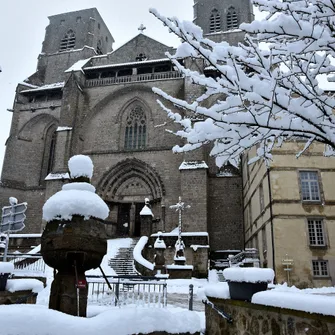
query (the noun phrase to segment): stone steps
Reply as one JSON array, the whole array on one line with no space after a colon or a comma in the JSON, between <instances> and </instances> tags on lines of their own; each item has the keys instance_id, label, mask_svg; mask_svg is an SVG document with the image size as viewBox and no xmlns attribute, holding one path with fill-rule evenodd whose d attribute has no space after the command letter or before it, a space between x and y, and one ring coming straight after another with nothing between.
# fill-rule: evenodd
<instances>
[{"instance_id":1,"label":"stone steps","mask_svg":"<svg viewBox=\"0 0 335 335\"><path fill-rule=\"evenodd\" d=\"M121 276L126 275L137 276L138 274L135 269L134 266L133 251L139 239L138 238L134 238L129 248L119 248L118 252L114 258L110 259L108 263L111 268L115 271L117 275Z\"/></svg>"}]
</instances>

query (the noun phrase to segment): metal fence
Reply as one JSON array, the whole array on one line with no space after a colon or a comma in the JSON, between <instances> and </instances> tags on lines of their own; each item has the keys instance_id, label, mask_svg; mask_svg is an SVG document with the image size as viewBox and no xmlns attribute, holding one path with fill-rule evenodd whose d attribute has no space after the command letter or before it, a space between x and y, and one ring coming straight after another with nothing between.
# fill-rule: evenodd
<instances>
[{"instance_id":1,"label":"metal fence","mask_svg":"<svg viewBox=\"0 0 335 335\"><path fill-rule=\"evenodd\" d=\"M19 272L25 272L44 273L45 271L45 263L43 259L41 254L34 254L10 253L8 254L7 255L7 262L10 262L14 264L14 269L16 273Z\"/></svg>"},{"instance_id":2,"label":"metal fence","mask_svg":"<svg viewBox=\"0 0 335 335\"><path fill-rule=\"evenodd\" d=\"M87 276L88 288L88 303L104 305L112 305L121 307L131 305L135 306L150 307L163 308L167 306L167 285L165 280L160 280L154 277L128 276L107 276L111 289L104 279L99 276Z\"/></svg>"}]
</instances>

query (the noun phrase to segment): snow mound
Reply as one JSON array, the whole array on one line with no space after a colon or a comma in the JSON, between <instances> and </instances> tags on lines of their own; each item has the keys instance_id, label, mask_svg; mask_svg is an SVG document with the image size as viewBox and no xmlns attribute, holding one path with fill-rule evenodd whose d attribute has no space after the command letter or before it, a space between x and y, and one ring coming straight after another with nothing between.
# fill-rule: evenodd
<instances>
[{"instance_id":1,"label":"snow mound","mask_svg":"<svg viewBox=\"0 0 335 335\"><path fill-rule=\"evenodd\" d=\"M136 245L133 251L133 256L135 260L136 261L143 266L150 270L154 270L154 264L153 264L147 260L142 256L142 251L147 243L148 241L148 237L146 236L142 236Z\"/></svg>"},{"instance_id":2,"label":"snow mound","mask_svg":"<svg viewBox=\"0 0 335 335\"><path fill-rule=\"evenodd\" d=\"M0 262L0 274L9 273L13 273L14 269L14 264L10 262Z\"/></svg>"},{"instance_id":3,"label":"snow mound","mask_svg":"<svg viewBox=\"0 0 335 335\"><path fill-rule=\"evenodd\" d=\"M71 220L73 215L82 215L86 221L92 217L104 220L109 216L109 208L99 196L92 191L77 189L79 183L71 183L63 186L62 190L48 199L43 207L43 219L48 222L54 220ZM71 187L73 184L73 190Z\"/></svg>"},{"instance_id":4,"label":"snow mound","mask_svg":"<svg viewBox=\"0 0 335 335\"><path fill-rule=\"evenodd\" d=\"M7 282L6 289L10 292L14 292L28 290L32 290L32 292L37 293L43 290L44 288L43 284L40 280L34 279L9 279Z\"/></svg>"},{"instance_id":5,"label":"snow mound","mask_svg":"<svg viewBox=\"0 0 335 335\"><path fill-rule=\"evenodd\" d=\"M330 315L335 316L335 301L334 297L310 294L305 294L279 291L275 290L260 292L253 295L252 299L252 303L289 309L296 310L304 311L310 313L317 313L325 315Z\"/></svg>"},{"instance_id":6,"label":"snow mound","mask_svg":"<svg viewBox=\"0 0 335 335\"><path fill-rule=\"evenodd\" d=\"M72 157L71 157L68 163L68 165L71 177L74 178L81 177L81 176L90 178L91 180L93 173L93 163L91 159L88 156L84 155L77 155Z\"/></svg>"},{"instance_id":7,"label":"snow mound","mask_svg":"<svg viewBox=\"0 0 335 335\"><path fill-rule=\"evenodd\" d=\"M238 267L234 268L228 268L223 271L224 276L227 281L242 282L256 283L259 282L272 282L274 278L274 272L272 269L256 268L243 268Z\"/></svg>"}]
</instances>

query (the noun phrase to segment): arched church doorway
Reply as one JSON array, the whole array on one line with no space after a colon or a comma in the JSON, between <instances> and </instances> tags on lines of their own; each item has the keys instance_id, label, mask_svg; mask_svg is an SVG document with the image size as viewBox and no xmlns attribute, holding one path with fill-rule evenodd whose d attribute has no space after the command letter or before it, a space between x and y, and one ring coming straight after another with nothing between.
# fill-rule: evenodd
<instances>
[{"instance_id":1,"label":"arched church doorway","mask_svg":"<svg viewBox=\"0 0 335 335\"><path fill-rule=\"evenodd\" d=\"M110 215L106 222L109 224L109 234L117 237L132 236L141 236L141 220L140 213L144 205L145 198L149 199L152 206L152 210L160 218L161 204L162 199L165 194L164 187L156 170L146 163L136 159L128 159L119 163L106 173L100 181L97 188L99 194L109 206L110 210Z\"/></svg>"}]
</instances>

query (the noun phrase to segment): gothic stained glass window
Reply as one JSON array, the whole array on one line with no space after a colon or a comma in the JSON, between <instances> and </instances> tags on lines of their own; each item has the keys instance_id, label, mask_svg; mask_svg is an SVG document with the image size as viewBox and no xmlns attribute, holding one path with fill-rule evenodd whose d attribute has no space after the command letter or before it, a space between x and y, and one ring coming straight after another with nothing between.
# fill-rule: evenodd
<instances>
[{"instance_id":1,"label":"gothic stained glass window","mask_svg":"<svg viewBox=\"0 0 335 335\"><path fill-rule=\"evenodd\" d=\"M140 106L135 106L130 112L126 120L125 137L125 149L130 150L138 150L142 149L146 147L146 135L147 131L146 120L146 116L143 110Z\"/></svg>"},{"instance_id":2,"label":"gothic stained glass window","mask_svg":"<svg viewBox=\"0 0 335 335\"><path fill-rule=\"evenodd\" d=\"M227 30L235 29L239 28L239 25L237 13L234 7L230 7L228 10L227 17Z\"/></svg>"},{"instance_id":3,"label":"gothic stained glass window","mask_svg":"<svg viewBox=\"0 0 335 335\"><path fill-rule=\"evenodd\" d=\"M217 31L221 31L221 17L219 12L217 11L219 10L214 9L211 14L210 19L210 33L217 32Z\"/></svg>"},{"instance_id":4,"label":"gothic stained glass window","mask_svg":"<svg viewBox=\"0 0 335 335\"><path fill-rule=\"evenodd\" d=\"M65 35L63 39L61 40L60 47L59 51L64 51L74 49L76 40L76 38L75 34L73 30L69 30Z\"/></svg>"}]
</instances>

